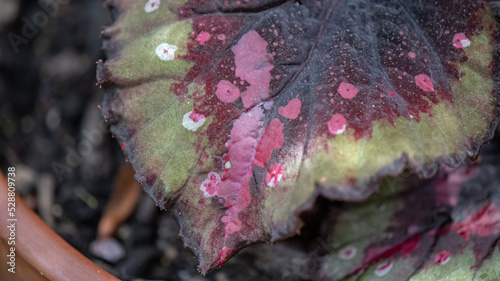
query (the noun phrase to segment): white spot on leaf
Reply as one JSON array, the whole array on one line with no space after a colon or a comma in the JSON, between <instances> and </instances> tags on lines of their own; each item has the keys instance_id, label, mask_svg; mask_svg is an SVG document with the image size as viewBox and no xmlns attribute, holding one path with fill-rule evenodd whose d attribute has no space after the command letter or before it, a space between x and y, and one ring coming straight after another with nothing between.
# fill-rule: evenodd
<instances>
[{"instance_id":1,"label":"white spot on leaf","mask_svg":"<svg viewBox=\"0 0 500 281\"><path fill-rule=\"evenodd\" d=\"M343 115L339 114L334 114L327 124L328 126L328 128L331 134L336 135L342 134L346 129L346 120Z\"/></svg>"},{"instance_id":2,"label":"white spot on leaf","mask_svg":"<svg viewBox=\"0 0 500 281\"><path fill-rule=\"evenodd\" d=\"M166 43L160 43L162 44L158 45L155 51L156 55L162 60L165 61L169 61L174 59L175 58L175 54L174 54L177 49L177 46L168 44Z\"/></svg>"},{"instance_id":3,"label":"white spot on leaf","mask_svg":"<svg viewBox=\"0 0 500 281\"><path fill-rule=\"evenodd\" d=\"M357 253L357 249L354 247L352 246L348 246L339 251L339 258L345 260L349 260L355 257L356 253Z\"/></svg>"},{"instance_id":4,"label":"white spot on leaf","mask_svg":"<svg viewBox=\"0 0 500 281\"><path fill-rule=\"evenodd\" d=\"M342 128L339 129L332 134L337 135L344 133L342 132L345 132L346 128L346 125L343 125Z\"/></svg>"},{"instance_id":5,"label":"white spot on leaf","mask_svg":"<svg viewBox=\"0 0 500 281\"><path fill-rule=\"evenodd\" d=\"M451 256L450 252L449 252L445 250L436 254L435 258L435 262L440 265L442 265L446 264L450 260Z\"/></svg>"},{"instance_id":6,"label":"white spot on leaf","mask_svg":"<svg viewBox=\"0 0 500 281\"><path fill-rule=\"evenodd\" d=\"M380 277L384 276L388 274L392 268L393 264L391 260L388 261L378 265L375 270L374 272L376 276Z\"/></svg>"},{"instance_id":7,"label":"white spot on leaf","mask_svg":"<svg viewBox=\"0 0 500 281\"><path fill-rule=\"evenodd\" d=\"M216 195L217 191L217 185L218 185L220 181L220 177L217 173L213 172L210 172L207 176L207 178L201 183L200 188L200 189L203 193L205 198L208 198L213 196Z\"/></svg>"},{"instance_id":8,"label":"white spot on leaf","mask_svg":"<svg viewBox=\"0 0 500 281\"><path fill-rule=\"evenodd\" d=\"M144 9L146 13L150 13L158 9L160 5L160 0L149 0L146 4L144 8Z\"/></svg>"},{"instance_id":9,"label":"white spot on leaf","mask_svg":"<svg viewBox=\"0 0 500 281\"><path fill-rule=\"evenodd\" d=\"M191 131L196 131L199 127L203 126L203 125L206 120L205 116L201 114L196 113L193 111L191 111L187 113L183 116L182 126Z\"/></svg>"},{"instance_id":10,"label":"white spot on leaf","mask_svg":"<svg viewBox=\"0 0 500 281\"><path fill-rule=\"evenodd\" d=\"M471 45L471 43L464 33L458 33L454 35L453 40L453 46L457 48L465 48Z\"/></svg>"},{"instance_id":11,"label":"white spot on leaf","mask_svg":"<svg viewBox=\"0 0 500 281\"><path fill-rule=\"evenodd\" d=\"M283 168L278 164L271 164L269 167L266 177L266 182L269 187L274 187L278 185L282 178L283 174Z\"/></svg>"}]
</instances>

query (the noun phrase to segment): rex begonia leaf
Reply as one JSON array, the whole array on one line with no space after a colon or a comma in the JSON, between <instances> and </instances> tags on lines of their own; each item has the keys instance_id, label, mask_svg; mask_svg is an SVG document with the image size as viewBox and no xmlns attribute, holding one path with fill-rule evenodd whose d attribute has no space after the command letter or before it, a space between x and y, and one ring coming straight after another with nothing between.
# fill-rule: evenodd
<instances>
[{"instance_id":1,"label":"rex begonia leaf","mask_svg":"<svg viewBox=\"0 0 500 281\"><path fill-rule=\"evenodd\" d=\"M404 180L400 178L385 180L378 193L361 203L348 203L331 209L329 220L324 223L328 229L323 235L329 244L325 247L329 252L323 259L314 280L383 280L388 281L409 280L413 281L442 280L456 281L463 280L498 280L500 255L500 202L499 151L497 146L495 150L488 150L492 155L483 159L480 165L465 166L455 170L442 171L439 176L431 181L421 183L411 177Z\"/></svg>"},{"instance_id":2,"label":"rex begonia leaf","mask_svg":"<svg viewBox=\"0 0 500 281\"><path fill-rule=\"evenodd\" d=\"M301 225L297 215L312 205L319 194L338 200L362 200L375 190L381 177L399 173L406 165L421 175L428 176L435 172L440 162L455 165L467 157L476 155L480 144L489 138L497 117L498 90L493 80L497 67L495 6L484 0L359 1L349 0L297 1L271 0L188 0L107 0L117 20L102 32L109 60L98 65L98 80L102 85L113 87L105 96L102 111L136 172L136 178L161 208L172 208L181 226L180 235L200 260L200 271L205 272L223 263L244 246L265 241L275 241L297 233Z\"/></svg>"}]
</instances>

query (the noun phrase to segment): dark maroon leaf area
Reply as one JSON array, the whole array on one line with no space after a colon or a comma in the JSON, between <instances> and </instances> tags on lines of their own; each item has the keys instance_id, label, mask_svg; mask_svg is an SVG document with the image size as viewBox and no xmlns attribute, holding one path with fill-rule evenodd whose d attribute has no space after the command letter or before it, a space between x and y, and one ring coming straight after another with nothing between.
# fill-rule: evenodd
<instances>
[{"instance_id":1,"label":"dark maroon leaf area","mask_svg":"<svg viewBox=\"0 0 500 281\"><path fill-rule=\"evenodd\" d=\"M372 121L388 117L390 121L399 116L419 120L421 114L430 114L431 104L444 100L451 100L448 78L459 79L461 74L450 64L443 66L441 62L458 62L467 60L461 49L450 47L456 33L474 34L480 31L475 12L484 7L486 1L320 1L201 1L192 1L179 11L181 16L193 17L193 39L203 32L210 33L210 39L200 44L191 44L189 53L186 58L196 63L184 82L173 86L173 90L182 98L187 94L187 84L195 82L204 82L206 95L195 99L195 109L206 116L214 116L218 122L212 124L208 131L215 146L221 141L220 134L229 134L230 128L227 124L255 105L245 106L240 103L222 103L215 94L220 80L235 81L240 92L245 92L250 85L235 75L235 56L230 48L249 31L254 29L263 40L269 43L266 49L272 65L270 87L272 95L257 101L274 101L274 107L285 106L294 98L299 97L302 103L302 109L298 119L291 120L293 128L285 131L286 138L292 138L296 141L304 141L308 134L323 134L329 129L322 125L330 119L332 111L342 114L358 138L370 135ZM342 98L337 91L342 82L352 84L359 94L350 99ZM417 85L418 75L424 75L432 79L429 90ZM283 118L275 111L265 119Z\"/></svg>"}]
</instances>

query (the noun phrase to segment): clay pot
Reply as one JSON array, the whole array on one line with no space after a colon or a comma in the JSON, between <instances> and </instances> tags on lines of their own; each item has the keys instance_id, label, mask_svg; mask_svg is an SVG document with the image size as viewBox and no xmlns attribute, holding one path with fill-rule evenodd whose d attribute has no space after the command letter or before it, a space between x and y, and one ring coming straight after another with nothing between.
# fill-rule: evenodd
<instances>
[{"instance_id":1,"label":"clay pot","mask_svg":"<svg viewBox=\"0 0 500 281\"><path fill-rule=\"evenodd\" d=\"M50 229L32 210L27 207L20 197L16 195L15 204L15 245L7 245L11 234L10 228L5 227L14 221L9 221L8 210L8 186L6 178L0 172L0 276L0 280L18 281L57 280L86 281L119 280L96 265L76 250ZM8 272L10 255L11 247L15 247L15 273Z\"/></svg>"}]
</instances>

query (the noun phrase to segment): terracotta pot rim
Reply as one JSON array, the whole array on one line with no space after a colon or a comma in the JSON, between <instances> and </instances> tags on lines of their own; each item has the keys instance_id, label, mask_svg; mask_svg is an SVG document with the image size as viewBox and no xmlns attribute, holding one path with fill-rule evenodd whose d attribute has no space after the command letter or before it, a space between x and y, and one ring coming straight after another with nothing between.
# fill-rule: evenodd
<instances>
[{"instance_id":1,"label":"terracotta pot rim","mask_svg":"<svg viewBox=\"0 0 500 281\"><path fill-rule=\"evenodd\" d=\"M32 210L28 208L21 198L16 193L15 200L15 236L16 273L7 272L8 267L0 273L0 277L3 276L8 279L0 278L3 280L25 280L27 272L34 272L38 276L30 276L30 280L80 280L85 281L89 280L102 281L106 280L113 281L119 280L95 264L71 246L46 225ZM8 205L8 186L6 178L0 172L0 206L2 206L2 210L0 210L0 218L2 222L7 223L8 215L7 207ZM0 239L4 250L10 249L11 245L7 246L7 242L10 235L10 230L6 227L0 227ZM4 259L8 253L1 253Z\"/></svg>"}]
</instances>

